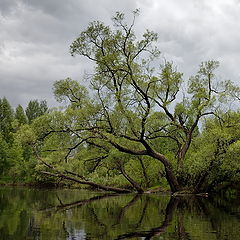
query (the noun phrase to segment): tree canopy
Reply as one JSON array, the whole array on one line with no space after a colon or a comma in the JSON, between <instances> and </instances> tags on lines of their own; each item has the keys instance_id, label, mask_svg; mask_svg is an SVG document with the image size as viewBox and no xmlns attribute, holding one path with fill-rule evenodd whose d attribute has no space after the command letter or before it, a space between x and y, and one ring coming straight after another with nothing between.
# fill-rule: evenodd
<instances>
[{"instance_id":1,"label":"tree canopy","mask_svg":"<svg viewBox=\"0 0 240 240\"><path fill-rule=\"evenodd\" d=\"M70 49L72 56L82 56L95 64L94 73L90 81L90 88L88 89L76 81L69 78L54 82L54 93L58 101L69 101L68 107L63 112L53 112L45 119L38 120L43 130L41 136L45 141L44 152L54 141L60 148L51 149L52 155L66 162L65 166L71 166L68 159L78 159L78 169L84 175L86 171L92 173L104 167L109 170L116 171L125 177L137 190L141 191L139 183L130 176L131 168L141 169L142 174L146 177L147 167L153 160L160 162L162 167L158 167L161 176L165 177L170 187L171 191L175 192L185 188L189 179L189 160L188 156L193 141L201 135L199 128L208 117L215 118L219 120L224 113L227 102L236 92L236 87L229 81L220 81L215 73L220 63L212 60L201 63L197 73L185 81L182 74L172 62L159 58L160 52L156 46L157 34L147 29L139 40L134 32L134 24L139 11L134 11L131 24L125 22L124 14L118 12L113 19L113 28L98 21L91 22L86 30L80 33L79 37L71 44ZM191 191L198 192L203 186L199 183L198 188ZM202 177L196 176L195 183ZM92 157L86 159L87 154Z\"/></svg>"}]
</instances>

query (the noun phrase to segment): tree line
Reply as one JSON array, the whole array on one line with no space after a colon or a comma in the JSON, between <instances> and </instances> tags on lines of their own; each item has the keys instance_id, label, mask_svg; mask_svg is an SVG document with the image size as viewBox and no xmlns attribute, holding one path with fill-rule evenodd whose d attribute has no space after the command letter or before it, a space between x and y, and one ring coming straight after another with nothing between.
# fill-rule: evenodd
<instances>
[{"instance_id":1,"label":"tree line","mask_svg":"<svg viewBox=\"0 0 240 240\"><path fill-rule=\"evenodd\" d=\"M22 145L22 144L18 136L18 133L27 126L30 126L34 119L35 119L48 112L48 108L46 100L38 101L40 100L30 100L25 110L20 104L14 109L10 104L6 97L2 97L4 98L0 98L0 177L3 182L11 182L18 181L22 182L33 181L32 175L33 171L32 167L35 167L36 163L33 156L32 147L28 145Z\"/></svg>"}]
</instances>

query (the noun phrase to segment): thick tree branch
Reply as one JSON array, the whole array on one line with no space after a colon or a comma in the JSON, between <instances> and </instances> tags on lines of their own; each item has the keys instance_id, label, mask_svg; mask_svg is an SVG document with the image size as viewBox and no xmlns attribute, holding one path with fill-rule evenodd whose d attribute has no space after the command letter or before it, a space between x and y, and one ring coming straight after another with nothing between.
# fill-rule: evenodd
<instances>
[{"instance_id":1,"label":"thick tree branch","mask_svg":"<svg viewBox=\"0 0 240 240\"><path fill-rule=\"evenodd\" d=\"M71 177L64 174L58 173L53 173L45 171L41 171L41 173L47 175L64 179L72 181L80 184L87 185L93 187L97 189L99 189L107 191L112 191L118 193L129 193L133 191L126 189L125 189L114 187L107 186L95 183L90 181L86 181L80 180L76 178Z\"/></svg>"}]
</instances>

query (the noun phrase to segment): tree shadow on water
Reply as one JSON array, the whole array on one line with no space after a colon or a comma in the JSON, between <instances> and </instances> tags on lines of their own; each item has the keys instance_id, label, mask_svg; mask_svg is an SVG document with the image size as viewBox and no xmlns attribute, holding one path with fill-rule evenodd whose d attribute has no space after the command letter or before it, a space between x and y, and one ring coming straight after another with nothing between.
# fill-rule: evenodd
<instances>
[{"instance_id":1,"label":"tree shadow on water","mask_svg":"<svg viewBox=\"0 0 240 240\"><path fill-rule=\"evenodd\" d=\"M214 235L220 239L226 233L226 229L223 229L220 215L225 214L223 218L228 219L229 215L223 207L216 206L210 199L197 198L193 196L189 197L172 197L148 194L125 195L107 194L99 196L95 196L82 200L64 204L64 201L57 197L60 204L56 206L42 210L43 211L51 214L66 213L70 210L73 217L71 225L67 218L63 219L64 230L66 233L73 228L77 229L76 222L82 222L84 226L84 231L86 235L86 239L113 239L117 240L126 239L159 239L163 237L167 239L190 240L197 237L204 240Z\"/></svg>"}]
</instances>

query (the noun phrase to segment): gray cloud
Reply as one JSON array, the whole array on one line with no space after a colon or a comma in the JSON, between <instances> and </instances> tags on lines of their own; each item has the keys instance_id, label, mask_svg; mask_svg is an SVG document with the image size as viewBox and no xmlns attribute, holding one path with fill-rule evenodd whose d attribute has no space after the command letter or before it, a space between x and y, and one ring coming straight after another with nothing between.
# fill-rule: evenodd
<instances>
[{"instance_id":1,"label":"gray cloud","mask_svg":"<svg viewBox=\"0 0 240 240\"><path fill-rule=\"evenodd\" d=\"M67 77L71 77L81 81L84 70L89 70L89 63L81 58L72 58L69 53L69 46L81 31L85 29L90 21L97 20L110 24L112 15L117 11L124 11L129 19L133 10L140 7L141 13L136 23L136 33L140 34L147 28L159 33L159 46L162 56L173 60L187 76L193 73L201 61L212 59L221 60L220 75L224 78L230 78L238 82L240 75L238 68L240 45L238 44L240 39L240 5L238 0L206 0L202 1L194 0L161 0L124 0L120 1L102 0L68 0L0 0L0 97L6 96L15 107L19 103L25 106L30 99L46 99L52 107L56 104L52 94L52 86L54 81Z\"/></svg>"},{"instance_id":2,"label":"gray cloud","mask_svg":"<svg viewBox=\"0 0 240 240\"><path fill-rule=\"evenodd\" d=\"M1 0L0 5L0 11L3 16L8 15L13 11L17 3L17 0Z\"/></svg>"}]
</instances>

